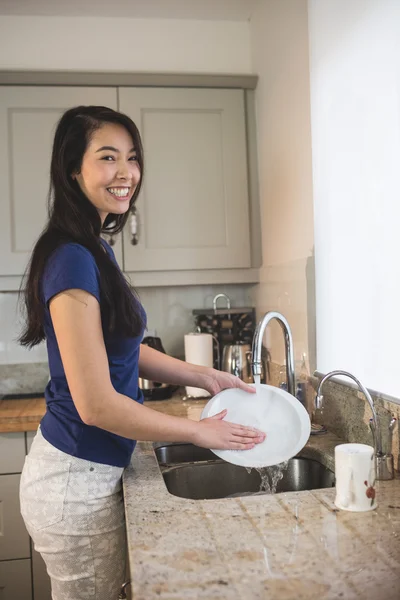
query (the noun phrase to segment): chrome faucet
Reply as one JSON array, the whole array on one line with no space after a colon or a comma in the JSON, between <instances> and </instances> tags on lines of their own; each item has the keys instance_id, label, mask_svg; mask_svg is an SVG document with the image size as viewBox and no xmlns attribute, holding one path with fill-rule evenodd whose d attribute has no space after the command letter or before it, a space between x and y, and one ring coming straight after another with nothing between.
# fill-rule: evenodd
<instances>
[{"instance_id":1,"label":"chrome faucet","mask_svg":"<svg viewBox=\"0 0 400 600\"><path fill-rule=\"evenodd\" d=\"M252 368L253 376L261 375L262 361L262 342L264 333L267 326L272 319L277 319L281 326L284 334L285 344L286 362L287 384L289 393L295 396L296 392L294 357L294 349L292 335L290 327L285 317L278 312L270 311L265 314L258 324L254 335L252 347L252 360L251 364Z\"/></svg>"},{"instance_id":2,"label":"chrome faucet","mask_svg":"<svg viewBox=\"0 0 400 600\"><path fill-rule=\"evenodd\" d=\"M384 454L382 450L382 439L380 425L379 421L371 395L362 383L352 374L346 371L340 370L336 370L329 373L321 380L317 389L315 404L317 409L321 409L323 402L322 388L325 382L332 377L340 375L348 377L353 380L365 396L370 406L372 413L371 428L373 435L373 442L375 451L376 469L376 480L388 480L394 478L393 454Z\"/></svg>"}]
</instances>

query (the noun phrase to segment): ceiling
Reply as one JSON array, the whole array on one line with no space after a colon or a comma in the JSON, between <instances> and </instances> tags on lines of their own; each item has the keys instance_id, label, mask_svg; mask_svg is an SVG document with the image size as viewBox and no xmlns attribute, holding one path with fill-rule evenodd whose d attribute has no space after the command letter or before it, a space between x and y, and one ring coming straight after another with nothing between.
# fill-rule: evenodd
<instances>
[{"instance_id":1,"label":"ceiling","mask_svg":"<svg viewBox=\"0 0 400 600\"><path fill-rule=\"evenodd\" d=\"M53 16L72 16L115 17L169 19L212 20L246 21L250 19L255 6L260 0L114 0L110 2L106 0L0 0L0 15Z\"/></svg>"}]
</instances>

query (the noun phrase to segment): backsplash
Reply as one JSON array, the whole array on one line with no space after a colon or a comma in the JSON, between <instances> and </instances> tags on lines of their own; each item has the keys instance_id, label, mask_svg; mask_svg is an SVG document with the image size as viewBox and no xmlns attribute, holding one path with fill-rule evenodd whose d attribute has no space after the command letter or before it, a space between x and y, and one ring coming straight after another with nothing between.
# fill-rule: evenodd
<instances>
[{"instance_id":1,"label":"backsplash","mask_svg":"<svg viewBox=\"0 0 400 600\"><path fill-rule=\"evenodd\" d=\"M330 381L326 381L323 388L323 409L314 411L313 422L325 425L331 431L348 442L364 443L370 445L374 444L369 425L369 419L373 416L370 407L363 394L349 384ZM400 403L396 398L392 399L369 389L371 394L378 417L380 421L382 437L382 447L384 452L393 454L395 470L400 470L400 439L399 435ZM321 378L310 377L310 390L309 405L313 406L316 391ZM397 423L394 429L391 445L389 434L389 424L392 417L397 418Z\"/></svg>"},{"instance_id":2,"label":"backsplash","mask_svg":"<svg viewBox=\"0 0 400 600\"><path fill-rule=\"evenodd\" d=\"M42 395L49 379L49 371L47 362L31 363L7 364L0 365L0 398L5 395L12 394L28 394L35 393Z\"/></svg>"},{"instance_id":3,"label":"backsplash","mask_svg":"<svg viewBox=\"0 0 400 600\"><path fill-rule=\"evenodd\" d=\"M144 288L137 290L147 313L149 333L158 335L162 340L166 352L173 356L184 358L184 335L194 329L192 310L198 308L212 307L212 300L217 293L224 293L229 296L233 307L254 305L254 285L246 284L239 285L182 286L170 287ZM16 340L21 329L21 318L18 311L18 292L5 292L0 294L0 365L47 362L47 354L45 344L41 344L30 350L21 347Z\"/></svg>"},{"instance_id":4,"label":"backsplash","mask_svg":"<svg viewBox=\"0 0 400 600\"><path fill-rule=\"evenodd\" d=\"M321 377L309 376L307 390L307 409L312 418L313 423L325 425L329 431L333 433L346 442L362 443L373 446L373 439L368 420L373 416L370 407L363 394L345 381L340 382L329 380L323 384L323 404L322 409L315 410L315 401L316 393ZM400 434L399 430L400 412L400 400L388 397L368 389L372 397L377 414L380 420L382 435L383 452L394 454L394 468L400 472ZM279 373L281 366L272 361L269 366L269 378L268 383L275 386L279 385ZM389 424L392 416L397 419L390 445Z\"/></svg>"}]
</instances>

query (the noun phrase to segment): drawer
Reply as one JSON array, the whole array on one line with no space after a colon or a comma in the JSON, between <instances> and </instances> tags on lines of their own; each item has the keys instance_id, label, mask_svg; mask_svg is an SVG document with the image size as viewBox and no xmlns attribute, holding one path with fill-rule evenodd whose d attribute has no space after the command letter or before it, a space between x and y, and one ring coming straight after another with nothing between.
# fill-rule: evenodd
<instances>
[{"instance_id":1,"label":"drawer","mask_svg":"<svg viewBox=\"0 0 400 600\"><path fill-rule=\"evenodd\" d=\"M20 474L13 475L0 475L0 561L12 559L30 558L30 543L28 534L20 512L19 492ZM1 594L0 599L3 600Z\"/></svg>"},{"instance_id":2,"label":"drawer","mask_svg":"<svg viewBox=\"0 0 400 600\"><path fill-rule=\"evenodd\" d=\"M0 474L9 473L21 473L25 458L25 436L24 432L19 432L15 433L0 433Z\"/></svg>"},{"instance_id":3,"label":"drawer","mask_svg":"<svg viewBox=\"0 0 400 600\"><path fill-rule=\"evenodd\" d=\"M4 561L0 563L0 600L32 600L31 573L31 562L29 558L24 560Z\"/></svg>"}]
</instances>

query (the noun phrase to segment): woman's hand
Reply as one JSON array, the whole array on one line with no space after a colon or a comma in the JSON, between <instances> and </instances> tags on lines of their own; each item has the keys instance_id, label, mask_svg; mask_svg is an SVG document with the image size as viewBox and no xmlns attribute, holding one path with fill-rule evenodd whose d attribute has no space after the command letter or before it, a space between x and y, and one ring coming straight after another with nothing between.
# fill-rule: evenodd
<instances>
[{"instance_id":1,"label":"woman's hand","mask_svg":"<svg viewBox=\"0 0 400 600\"><path fill-rule=\"evenodd\" d=\"M206 448L221 449L247 450L253 448L257 444L263 442L265 438L265 433L250 427L240 425L232 423L223 420L227 413L226 409L211 417L202 420L198 422L198 428L193 441L195 445Z\"/></svg>"},{"instance_id":2,"label":"woman's hand","mask_svg":"<svg viewBox=\"0 0 400 600\"><path fill-rule=\"evenodd\" d=\"M238 377L229 373L210 368L205 370L202 374L202 381L200 387L206 390L213 396L224 389L233 388L238 388L250 393L254 393L256 392L255 388L245 383Z\"/></svg>"}]
</instances>

